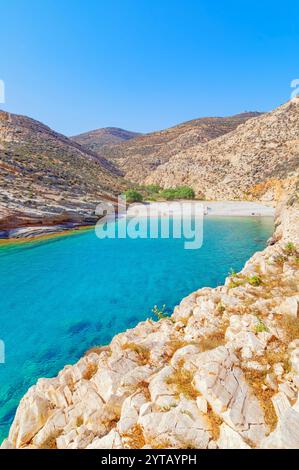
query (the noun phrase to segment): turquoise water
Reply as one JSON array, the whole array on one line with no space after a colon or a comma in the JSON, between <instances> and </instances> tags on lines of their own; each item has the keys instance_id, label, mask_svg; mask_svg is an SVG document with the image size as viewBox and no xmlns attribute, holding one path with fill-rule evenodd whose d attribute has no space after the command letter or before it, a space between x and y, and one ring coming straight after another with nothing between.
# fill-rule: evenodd
<instances>
[{"instance_id":1,"label":"turquoise water","mask_svg":"<svg viewBox=\"0 0 299 470\"><path fill-rule=\"evenodd\" d=\"M273 222L271 218L208 217L204 223L204 243L200 250L185 250L181 239L112 239L98 240L93 230L74 235L49 239L45 241L0 248L0 337L5 343L6 351L5 364L0 364L0 442L5 436L12 421L17 404L30 385L34 384L38 377L53 377L66 363L74 363L86 350L95 345L108 343L114 335L149 317L153 306L165 304L170 311L187 294L203 286L215 286L222 283L230 267L239 270L247 259L256 251L264 248L267 239L273 231Z\"/></svg>"}]
</instances>

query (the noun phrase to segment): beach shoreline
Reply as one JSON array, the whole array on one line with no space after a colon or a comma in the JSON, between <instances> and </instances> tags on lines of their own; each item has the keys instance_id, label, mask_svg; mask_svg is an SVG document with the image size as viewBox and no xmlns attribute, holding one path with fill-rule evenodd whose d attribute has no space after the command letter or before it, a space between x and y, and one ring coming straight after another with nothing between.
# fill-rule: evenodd
<instances>
[{"instance_id":1,"label":"beach shoreline","mask_svg":"<svg viewBox=\"0 0 299 470\"><path fill-rule=\"evenodd\" d=\"M177 216L181 216L182 212L182 205L187 203L193 206L197 205L200 208L202 204L202 215L208 217L274 217L275 208L258 202L244 201L209 201L181 200L178 201L144 202L146 203L131 204L128 209L127 215L132 216L136 215L150 217ZM22 243L42 240L59 236L75 234L79 232L93 228L95 224L91 224L71 226L62 224L50 226L32 226L20 227L10 230L7 237L0 238L0 246L3 246L14 243Z\"/></svg>"}]
</instances>

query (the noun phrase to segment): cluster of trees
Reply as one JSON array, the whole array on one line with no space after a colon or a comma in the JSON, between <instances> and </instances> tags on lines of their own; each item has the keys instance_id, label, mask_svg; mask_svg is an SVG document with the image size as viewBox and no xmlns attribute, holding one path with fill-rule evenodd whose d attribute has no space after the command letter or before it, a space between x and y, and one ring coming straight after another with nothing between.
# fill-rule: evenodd
<instances>
[{"instance_id":1,"label":"cluster of trees","mask_svg":"<svg viewBox=\"0 0 299 470\"><path fill-rule=\"evenodd\" d=\"M172 188L162 189L160 186L152 184L153 185L141 186L139 190L133 189L129 189L124 192L124 194L128 203L137 202L141 202L144 200L150 200L154 201L159 200L166 200L189 199L194 199L195 195L194 191L191 187L185 186L180 186Z\"/></svg>"}]
</instances>

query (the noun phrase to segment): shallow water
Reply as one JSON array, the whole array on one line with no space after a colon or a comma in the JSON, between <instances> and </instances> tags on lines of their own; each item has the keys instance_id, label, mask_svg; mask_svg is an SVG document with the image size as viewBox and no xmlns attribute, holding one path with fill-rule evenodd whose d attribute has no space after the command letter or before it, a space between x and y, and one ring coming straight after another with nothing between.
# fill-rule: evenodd
<instances>
[{"instance_id":1,"label":"shallow water","mask_svg":"<svg viewBox=\"0 0 299 470\"><path fill-rule=\"evenodd\" d=\"M165 304L170 311L184 296L203 286L215 286L222 283L230 268L237 270L241 269L245 261L256 251L263 249L267 239L273 231L273 220L269 217L258 218L242 217L207 217L204 223L204 243L200 250L185 250L182 239L112 239L98 240L93 230L74 235L0 248L0 337L5 343L5 364L0 364L0 443L6 435L13 418L17 404L30 385L34 384L38 378L54 376L66 363L74 363L86 350L95 345L108 343L114 335L130 327L152 315L152 306Z\"/></svg>"}]
</instances>

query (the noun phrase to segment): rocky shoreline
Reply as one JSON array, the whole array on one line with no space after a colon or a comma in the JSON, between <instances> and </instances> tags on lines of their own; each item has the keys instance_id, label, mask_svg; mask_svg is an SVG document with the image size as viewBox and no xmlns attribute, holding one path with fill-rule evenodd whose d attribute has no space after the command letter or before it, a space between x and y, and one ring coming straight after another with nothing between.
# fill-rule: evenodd
<instances>
[{"instance_id":1,"label":"rocky shoreline","mask_svg":"<svg viewBox=\"0 0 299 470\"><path fill-rule=\"evenodd\" d=\"M97 448L202 448L299 448L299 322L298 318L299 284L298 261L299 252L298 225L298 198L294 196L285 201L276 218L276 229L270 245L262 252L255 253L246 264L240 273L230 273L223 287L201 289L187 296L175 309L172 316L155 322L150 319L114 337L110 345L93 348L73 366L68 365L55 378L38 380L37 384L29 389L21 401L7 439L2 443L2 448Z\"/></svg>"},{"instance_id":2,"label":"rocky shoreline","mask_svg":"<svg viewBox=\"0 0 299 470\"><path fill-rule=\"evenodd\" d=\"M10 243L17 241L23 241L27 240L32 241L36 239L53 235L57 235L69 233L80 230L86 228L92 227L95 224L88 224L84 225L76 223L66 223L68 224L50 225L42 225L23 227L19 227L5 231L0 231L0 241L6 241Z\"/></svg>"}]
</instances>

